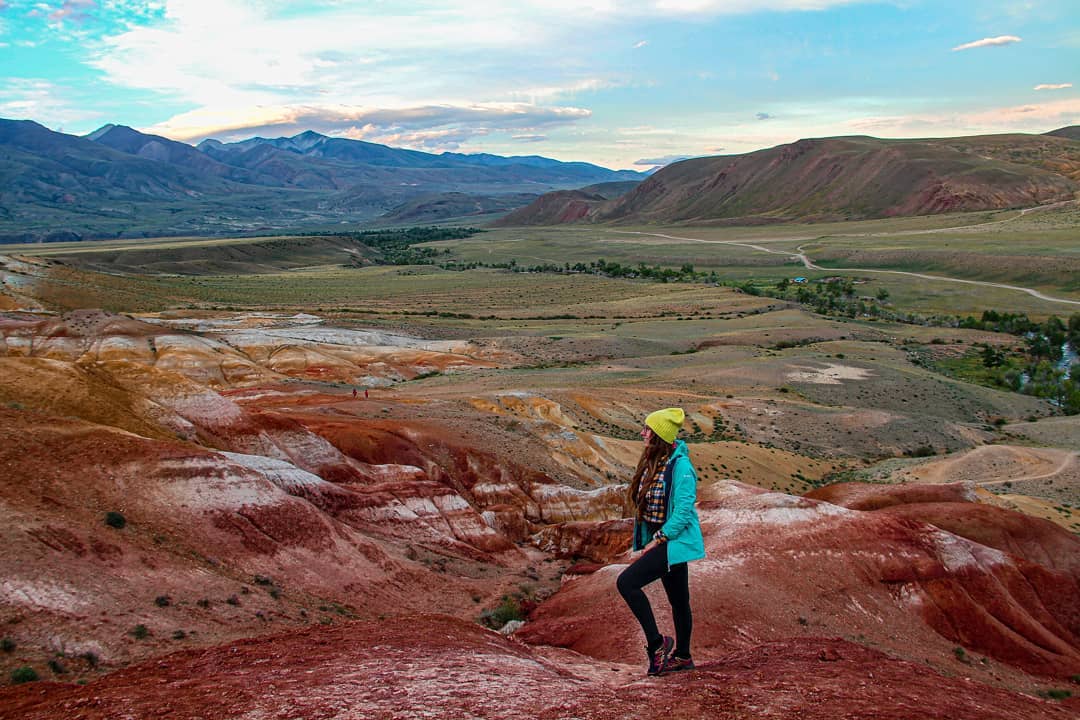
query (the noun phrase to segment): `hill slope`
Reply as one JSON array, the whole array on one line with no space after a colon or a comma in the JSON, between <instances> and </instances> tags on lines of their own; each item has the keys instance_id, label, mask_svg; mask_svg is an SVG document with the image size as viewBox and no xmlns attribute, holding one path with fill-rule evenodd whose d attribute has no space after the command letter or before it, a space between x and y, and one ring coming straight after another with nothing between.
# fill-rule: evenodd
<instances>
[{"instance_id":1,"label":"hill slope","mask_svg":"<svg viewBox=\"0 0 1080 720\"><path fill-rule=\"evenodd\" d=\"M935 140L884 140L868 137L810 139L742 155L691 159L667 166L618 199L590 206L588 199L554 194L533 204L531 213L522 211L506 218L503 224L545 224L585 219L595 222L656 223L725 223L738 224L871 218L1008 208L1072 199L1080 187L1075 176L1080 166L1080 142L1048 136L1005 135ZM573 212L552 213L551 206L575 201Z\"/></svg>"}]
</instances>

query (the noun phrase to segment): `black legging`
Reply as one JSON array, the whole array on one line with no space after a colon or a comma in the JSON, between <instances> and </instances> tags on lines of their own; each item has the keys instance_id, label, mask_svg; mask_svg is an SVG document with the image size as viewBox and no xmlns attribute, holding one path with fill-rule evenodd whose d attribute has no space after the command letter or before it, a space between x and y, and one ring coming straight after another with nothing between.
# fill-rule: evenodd
<instances>
[{"instance_id":1,"label":"black legging","mask_svg":"<svg viewBox=\"0 0 1080 720\"><path fill-rule=\"evenodd\" d=\"M641 625L650 651L660 645L662 641L648 598L642 588L658 579L661 580L671 607L676 639L676 643L673 654L685 658L690 657L690 641L692 629L692 619L688 583L688 568L685 562L672 565L669 570L667 562L667 543L662 543L642 555L620 574L617 581L617 588Z\"/></svg>"}]
</instances>

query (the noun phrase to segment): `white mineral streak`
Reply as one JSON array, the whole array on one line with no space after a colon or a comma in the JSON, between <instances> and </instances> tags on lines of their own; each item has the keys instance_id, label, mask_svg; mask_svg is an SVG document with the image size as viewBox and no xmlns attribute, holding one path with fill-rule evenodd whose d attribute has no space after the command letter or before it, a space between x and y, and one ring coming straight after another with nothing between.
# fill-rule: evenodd
<instances>
[{"instance_id":1,"label":"white mineral streak","mask_svg":"<svg viewBox=\"0 0 1080 720\"><path fill-rule=\"evenodd\" d=\"M873 376L873 372L868 369L839 364L829 363L823 368L808 366L795 366L796 369L785 374L785 380L789 381L816 384L840 385L843 380L864 380Z\"/></svg>"},{"instance_id":2,"label":"white mineral streak","mask_svg":"<svg viewBox=\"0 0 1080 720\"><path fill-rule=\"evenodd\" d=\"M15 578L9 578L0 583L0 597L5 598L3 602L62 613L76 613L89 605L89 598L80 597L78 590L51 580L41 579L34 580Z\"/></svg>"},{"instance_id":3,"label":"white mineral streak","mask_svg":"<svg viewBox=\"0 0 1080 720\"><path fill-rule=\"evenodd\" d=\"M264 456L227 452L223 452L222 455L237 464L257 472L281 489L291 494L298 490L332 485L316 475L301 469L292 464L285 461Z\"/></svg>"},{"instance_id":4,"label":"white mineral streak","mask_svg":"<svg viewBox=\"0 0 1080 720\"><path fill-rule=\"evenodd\" d=\"M244 419L244 412L236 403L211 390L169 397L156 398L158 403L170 408L186 419L201 426L211 429L217 428L224 429Z\"/></svg>"},{"instance_id":5,"label":"white mineral streak","mask_svg":"<svg viewBox=\"0 0 1080 720\"><path fill-rule=\"evenodd\" d=\"M272 506L283 500L283 492L261 473L236 462L222 455L200 456L161 461L152 471L166 497L163 501L167 506L182 507L199 510L226 510L249 506Z\"/></svg>"},{"instance_id":6,"label":"white mineral streak","mask_svg":"<svg viewBox=\"0 0 1080 720\"><path fill-rule=\"evenodd\" d=\"M933 541L938 558L949 572L957 572L964 569L981 567L985 569L1008 562L1007 556L1000 551L971 541L941 530L936 530L928 535Z\"/></svg>"}]
</instances>

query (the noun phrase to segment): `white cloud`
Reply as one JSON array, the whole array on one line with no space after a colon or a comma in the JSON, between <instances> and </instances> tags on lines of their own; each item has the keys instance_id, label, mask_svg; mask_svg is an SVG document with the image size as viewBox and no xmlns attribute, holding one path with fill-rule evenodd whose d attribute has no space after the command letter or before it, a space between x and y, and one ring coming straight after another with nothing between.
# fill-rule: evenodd
<instances>
[{"instance_id":1,"label":"white cloud","mask_svg":"<svg viewBox=\"0 0 1080 720\"><path fill-rule=\"evenodd\" d=\"M1005 35L993 37L985 38L975 41L962 44L952 48L952 51L960 51L982 47L1001 46L1021 42L1021 38L1013 35Z\"/></svg>"},{"instance_id":2,"label":"white cloud","mask_svg":"<svg viewBox=\"0 0 1080 720\"><path fill-rule=\"evenodd\" d=\"M634 49L638 49L644 47L648 45L648 41L646 40L641 40L636 43L633 46Z\"/></svg>"},{"instance_id":3,"label":"white cloud","mask_svg":"<svg viewBox=\"0 0 1080 720\"><path fill-rule=\"evenodd\" d=\"M755 120L761 121L773 119L773 116L768 113L763 112L759 112L755 114Z\"/></svg>"},{"instance_id":4,"label":"white cloud","mask_svg":"<svg viewBox=\"0 0 1080 720\"><path fill-rule=\"evenodd\" d=\"M518 140L543 137L536 130L572 124L590 117L589 110L573 107L544 107L521 103L489 103L462 105L436 105L390 108L326 105L243 107L221 110L202 109L181 114L147 129L151 133L193 142L209 137L227 141L243 139L254 135L289 136L305 130L398 146L431 149L454 149L471 139L498 134L517 136Z\"/></svg>"},{"instance_id":5,"label":"white cloud","mask_svg":"<svg viewBox=\"0 0 1080 720\"><path fill-rule=\"evenodd\" d=\"M1080 123L1080 97L1043 103L993 108L965 112L917 114L860 118L843 123L848 127L858 132L869 132L888 137L958 136L987 133L1024 132L1040 133L1060 127Z\"/></svg>"},{"instance_id":6,"label":"white cloud","mask_svg":"<svg viewBox=\"0 0 1080 720\"><path fill-rule=\"evenodd\" d=\"M687 155L667 155L662 157L646 158L639 159L632 163L636 166L644 166L651 167L662 166L688 159L695 156Z\"/></svg>"},{"instance_id":7,"label":"white cloud","mask_svg":"<svg viewBox=\"0 0 1080 720\"><path fill-rule=\"evenodd\" d=\"M6 78L3 86L0 90L0 117L23 119L32 119L40 122L47 119L50 124L57 125L99 119L100 113L93 110L86 110L84 104L67 99L72 95L69 89L40 78Z\"/></svg>"},{"instance_id":8,"label":"white cloud","mask_svg":"<svg viewBox=\"0 0 1080 720\"><path fill-rule=\"evenodd\" d=\"M1034 87L1034 90L1038 91L1047 90L1057 90L1071 88L1073 87L1072 83L1063 83L1059 84L1040 84Z\"/></svg>"},{"instance_id":9,"label":"white cloud","mask_svg":"<svg viewBox=\"0 0 1080 720\"><path fill-rule=\"evenodd\" d=\"M569 82L563 85L532 87L514 90L508 93L511 97L525 99L531 103L545 102L556 98L572 96L582 93L594 92L604 89L619 87L621 83L595 78L588 78Z\"/></svg>"},{"instance_id":10,"label":"white cloud","mask_svg":"<svg viewBox=\"0 0 1080 720\"><path fill-rule=\"evenodd\" d=\"M97 6L96 0L64 0L60 7L48 14L48 18L53 24L58 24L68 20L76 22L83 22L89 18L89 11Z\"/></svg>"},{"instance_id":11,"label":"white cloud","mask_svg":"<svg viewBox=\"0 0 1080 720\"><path fill-rule=\"evenodd\" d=\"M653 0L645 4L652 10L666 13L683 14L738 14L763 11L818 11L844 5L857 4L860 0Z\"/></svg>"}]
</instances>

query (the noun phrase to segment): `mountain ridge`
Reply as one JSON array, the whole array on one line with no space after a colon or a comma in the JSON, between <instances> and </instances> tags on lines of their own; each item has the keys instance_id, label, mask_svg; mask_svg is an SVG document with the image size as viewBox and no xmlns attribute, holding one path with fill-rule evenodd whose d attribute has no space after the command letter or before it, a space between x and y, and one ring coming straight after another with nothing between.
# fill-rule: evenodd
<instances>
[{"instance_id":1,"label":"mountain ridge","mask_svg":"<svg viewBox=\"0 0 1080 720\"><path fill-rule=\"evenodd\" d=\"M994 209L1035 205L1074 198L1080 187L1080 142L1054 135L1008 135L918 140L887 140L863 136L806 139L750 153L689 159L665 166L622 197L584 207L587 198L552 193L502 220L504 226L513 221L523 225L580 222L687 224L741 224L858 219Z\"/></svg>"},{"instance_id":2,"label":"mountain ridge","mask_svg":"<svg viewBox=\"0 0 1080 720\"><path fill-rule=\"evenodd\" d=\"M479 197L536 195L550 190L645 177L633 171L615 171L586 163L566 162L535 156L510 157L446 153L438 155L305 131L289 138L253 138L233 144L207 139L196 147L110 122L83 137L57 132L31 120L0 120L0 242L166 235L205 235L302 230L327 230L344 224L363 224L418 198L445 193L462 193Z\"/></svg>"}]
</instances>

